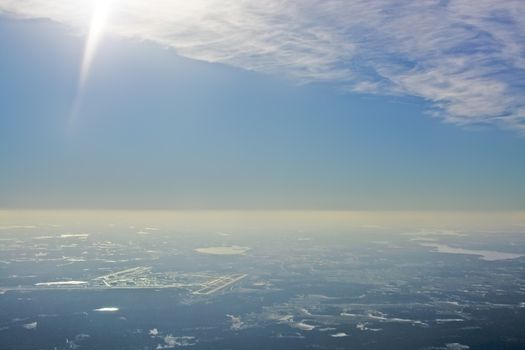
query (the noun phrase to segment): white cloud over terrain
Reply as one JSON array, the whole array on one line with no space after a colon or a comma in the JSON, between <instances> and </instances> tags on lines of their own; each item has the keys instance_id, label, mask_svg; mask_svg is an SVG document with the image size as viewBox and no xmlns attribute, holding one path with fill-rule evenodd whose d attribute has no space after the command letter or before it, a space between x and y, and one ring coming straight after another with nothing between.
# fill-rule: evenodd
<instances>
[{"instance_id":1,"label":"white cloud over terrain","mask_svg":"<svg viewBox=\"0 0 525 350\"><path fill-rule=\"evenodd\" d=\"M209 62L217 62L259 72L283 75L301 82L327 82L346 90L386 95L414 96L432 102L432 114L459 125L477 124L492 124L525 132L525 0L390 0L303 0L299 1L285 0L252 1L244 0L111 0L107 31L117 35L151 41L175 49L179 55ZM82 0L0 0L0 12L27 18L46 18L83 30L89 26L94 1Z\"/></svg>"}]
</instances>

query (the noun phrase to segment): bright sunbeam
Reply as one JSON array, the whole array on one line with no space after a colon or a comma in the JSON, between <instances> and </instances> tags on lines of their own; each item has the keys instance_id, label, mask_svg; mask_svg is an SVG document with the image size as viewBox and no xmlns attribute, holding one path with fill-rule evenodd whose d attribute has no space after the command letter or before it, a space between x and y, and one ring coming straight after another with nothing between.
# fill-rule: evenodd
<instances>
[{"instance_id":1,"label":"bright sunbeam","mask_svg":"<svg viewBox=\"0 0 525 350\"><path fill-rule=\"evenodd\" d=\"M97 48L103 33L106 25L109 12L109 1L102 0L98 0L93 2L93 11L88 34L84 50L84 52L80 69L78 84L71 117L72 122L75 118L81 102L81 98Z\"/></svg>"},{"instance_id":2,"label":"bright sunbeam","mask_svg":"<svg viewBox=\"0 0 525 350\"><path fill-rule=\"evenodd\" d=\"M94 8L87 41L85 47L81 68L79 83L79 87L83 86L85 82L91 66L98 45L106 24L109 11L109 5L107 1L95 1Z\"/></svg>"}]
</instances>

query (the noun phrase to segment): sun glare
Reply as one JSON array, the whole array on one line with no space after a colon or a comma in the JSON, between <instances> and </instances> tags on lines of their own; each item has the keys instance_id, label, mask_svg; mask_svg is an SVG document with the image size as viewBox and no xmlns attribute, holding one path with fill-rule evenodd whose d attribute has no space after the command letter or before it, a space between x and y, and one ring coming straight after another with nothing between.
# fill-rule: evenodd
<instances>
[{"instance_id":1,"label":"sun glare","mask_svg":"<svg viewBox=\"0 0 525 350\"><path fill-rule=\"evenodd\" d=\"M98 1L93 1L91 18L80 69L76 94L73 104L69 122L70 126L75 120L79 110L85 85L101 38L104 32L107 22L110 6L109 1L97 0Z\"/></svg>"},{"instance_id":2,"label":"sun glare","mask_svg":"<svg viewBox=\"0 0 525 350\"><path fill-rule=\"evenodd\" d=\"M95 1L93 7L93 12L90 26L83 57L81 68L79 83L79 87L82 87L84 84L90 69L98 44L106 26L109 10L109 1Z\"/></svg>"}]
</instances>

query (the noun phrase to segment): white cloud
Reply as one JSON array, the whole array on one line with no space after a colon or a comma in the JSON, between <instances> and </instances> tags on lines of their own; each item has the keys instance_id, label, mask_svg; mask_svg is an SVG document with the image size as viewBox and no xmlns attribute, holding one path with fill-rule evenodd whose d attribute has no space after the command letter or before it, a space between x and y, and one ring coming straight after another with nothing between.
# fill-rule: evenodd
<instances>
[{"instance_id":1,"label":"white cloud","mask_svg":"<svg viewBox=\"0 0 525 350\"><path fill-rule=\"evenodd\" d=\"M90 236L88 235L90 234L77 234L71 233L73 234L62 234L61 233L60 238L76 238L85 239Z\"/></svg>"},{"instance_id":2,"label":"white cloud","mask_svg":"<svg viewBox=\"0 0 525 350\"><path fill-rule=\"evenodd\" d=\"M244 322L242 322L241 317L242 316L236 316L228 314L226 316L231 319L230 320L231 324L230 328L231 330L238 331L244 328Z\"/></svg>"},{"instance_id":3,"label":"white cloud","mask_svg":"<svg viewBox=\"0 0 525 350\"><path fill-rule=\"evenodd\" d=\"M103 308L98 308L93 310L93 311L102 312L114 312L119 311L119 308L115 307L101 307Z\"/></svg>"},{"instance_id":4,"label":"white cloud","mask_svg":"<svg viewBox=\"0 0 525 350\"><path fill-rule=\"evenodd\" d=\"M521 0L492 1L448 0L376 0L306 0L302 1L196 0L112 0L108 30L114 34L150 41L173 48L182 56L212 62L217 62L265 73L284 75L301 82L326 82L335 84L344 89L367 93L417 96L433 103L433 114L449 122L462 125L484 123L525 131L525 107L523 82L525 78L525 2ZM0 10L29 18L46 18L85 30L90 20L91 0L0 0Z\"/></svg>"},{"instance_id":5,"label":"white cloud","mask_svg":"<svg viewBox=\"0 0 525 350\"><path fill-rule=\"evenodd\" d=\"M348 336L348 334L344 332L337 332L339 333L331 334L330 336L335 338L346 337Z\"/></svg>"},{"instance_id":6,"label":"white cloud","mask_svg":"<svg viewBox=\"0 0 525 350\"><path fill-rule=\"evenodd\" d=\"M446 345L446 349L453 350L459 350L470 349L470 346L461 344L459 343L449 343L447 344Z\"/></svg>"},{"instance_id":7,"label":"white cloud","mask_svg":"<svg viewBox=\"0 0 525 350\"><path fill-rule=\"evenodd\" d=\"M35 322L29 323L23 325L24 328L29 330L36 329L38 324L36 321Z\"/></svg>"},{"instance_id":8,"label":"white cloud","mask_svg":"<svg viewBox=\"0 0 525 350\"><path fill-rule=\"evenodd\" d=\"M196 344L196 340L195 337L190 336L186 336L176 337L170 334L166 335L163 339L165 344L158 344L156 348L157 349L167 349L182 346L192 346Z\"/></svg>"}]
</instances>

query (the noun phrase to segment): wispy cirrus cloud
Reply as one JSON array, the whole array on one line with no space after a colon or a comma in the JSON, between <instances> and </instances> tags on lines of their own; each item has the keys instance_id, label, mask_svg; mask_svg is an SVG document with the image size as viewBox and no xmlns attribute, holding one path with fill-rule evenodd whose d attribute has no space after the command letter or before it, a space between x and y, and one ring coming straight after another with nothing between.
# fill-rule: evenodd
<instances>
[{"instance_id":1,"label":"wispy cirrus cloud","mask_svg":"<svg viewBox=\"0 0 525 350\"><path fill-rule=\"evenodd\" d=\"M525 132L525 2L518 0L493 1L485 0L389 0L366 1L362 0L271 0L267 1L213 0L178 1L174 0L112 0L108 30L114 34L151 41L173 48L182 56L210 62L217 62L259 72L284 75L301 82L327 82L348 90L378 94L417 96L432 103L432 113L446 121L462 125L477 124L492 124ZM0 0L0 11L28 18L47 18L74 27L84 28L89 24L93 0Z\"/></svg>"}]
</instances>

